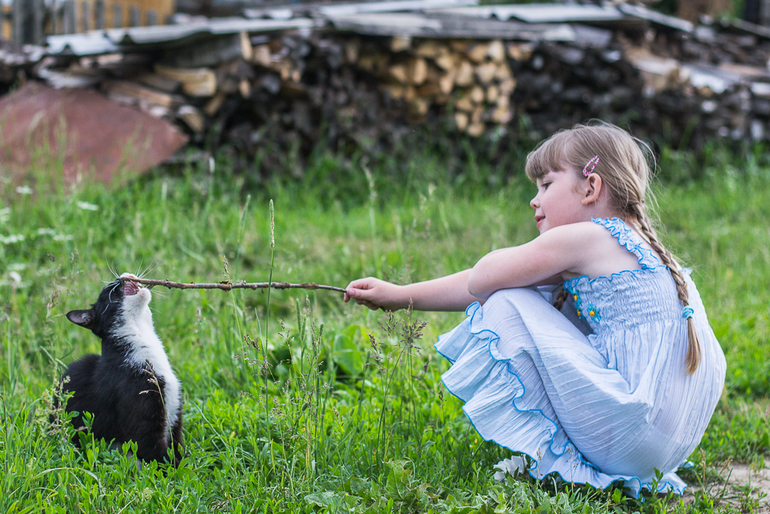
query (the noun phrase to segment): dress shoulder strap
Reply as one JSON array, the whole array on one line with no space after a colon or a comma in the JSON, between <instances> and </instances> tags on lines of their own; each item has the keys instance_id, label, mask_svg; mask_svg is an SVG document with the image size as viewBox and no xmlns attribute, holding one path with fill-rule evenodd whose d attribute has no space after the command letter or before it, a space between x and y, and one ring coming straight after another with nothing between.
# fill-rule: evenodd
<instances>
[{"instance_id":1,"label":"dress shoulder strap","mask_svg":"<svg viewBox=\"0 0 770 514\"><path fill-rule=\"evenodd\" d=\"M613 237L615 237L619 244L635 255L643 269L652 269L662 265L658 258L653 254L652 250L644 247L642 242L635 234L625 223L621 218L614 217L612 218L592 218L592 221L608 229Z\"/></svg>"}]
</instances>

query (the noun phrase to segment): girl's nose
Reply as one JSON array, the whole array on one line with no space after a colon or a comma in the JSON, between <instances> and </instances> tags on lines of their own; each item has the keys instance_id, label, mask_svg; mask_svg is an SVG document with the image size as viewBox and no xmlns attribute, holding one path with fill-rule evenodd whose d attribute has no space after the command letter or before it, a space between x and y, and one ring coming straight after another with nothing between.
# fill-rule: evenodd
<instances>
[{"instance_id":1,"label":"girl's nose","mask_svg":"<svg viewBox=\"0 0 770 514\"><path fill-rule=\"evenodd\" d=\"M536 210L539 203L537 194L530 202L530 206L534 209L532 210Z\"/></svg>"}]
</instances>

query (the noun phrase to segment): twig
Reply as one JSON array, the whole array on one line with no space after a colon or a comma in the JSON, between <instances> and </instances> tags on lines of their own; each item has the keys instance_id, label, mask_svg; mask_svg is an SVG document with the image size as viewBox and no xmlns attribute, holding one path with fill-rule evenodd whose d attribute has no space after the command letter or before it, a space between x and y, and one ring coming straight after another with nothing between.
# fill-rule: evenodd
<instances>
[{"instance_id":1,"label":"twig","mask_svg":"<svg viewBox=\"0 0 770 514\"><path fill-rule=\"evenodd\" d=\"M163 286L167 288L186 289L217 289L228 291L235 289L264 289L268 288L281 289L303 289L316 290L320 289L340 292L344 293L346 289L333 286L321 285L314 283L302 283L298 284L282 282L269 282L247 283L243 281L237 282L233 282L225 281L217 283L187 283L173 282L166 279L162 280L135 278L125 278L128 280L149 286Z\"/></svg>"}]
</instances>

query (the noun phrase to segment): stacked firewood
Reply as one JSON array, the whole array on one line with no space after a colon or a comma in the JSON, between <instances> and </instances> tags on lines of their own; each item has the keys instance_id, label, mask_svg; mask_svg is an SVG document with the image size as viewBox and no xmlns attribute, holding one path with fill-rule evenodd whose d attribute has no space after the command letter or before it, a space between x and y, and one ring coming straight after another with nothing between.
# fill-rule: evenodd
<instances>
[{"instance_id":1,"label":"stacked firewood","mask_svg":"<svg viewBox=\"0 0 770 514\"><path fill-rule=\"evenodd\" d=\"M107 78L100 87L112 99L134 104L155 115L177 117L195 134L202 134L210 123L236 99L238 103L248 103L258 121L265 122L264 104L275 107L277 101L288 100L299 105L291 108L294 123L305 132L313 131L299 113L311 107L325 111L331 105L348 117L356 110L356 97L367 97L360 107L370 111L375 105L389 106L387 119L404 117L411 122L424 122L430 113L451 112L456 128L477 138L491 126L506 126L515 114L510 100L517 84L509 63L513 59L526 60L532 52L532 44L499 41L439 40L413 40L409 38L310 37L282 36L267 40L263 37L251 38L244 33L239 36L240 53L237 57L211 67L185 68L157 63L149 70L119 79Z\"/></svg>"},{"instance_id":2,"label":"stacked firewood","mask_svg":"<svg viewBox=\"0 0 770 514\"><path fill-rule=\"evenodd\" d=\"M416 124L441 128L441 135L464 135L484 139L527 130L527 137L538 138L587 119L598 118L617 123L661 144L698 147L711 138L770 140L770 75L761 64L770 59L770 37L714 25L690 33L667 30L582 29L591 36L571 42L384 36L364 36L338 30L289 31L266 34L244 33L198 40L187 46L169 46L161 51L106 54L94 57L48 56L26 72L56 86L97 86L107 97L180 124L196 142L227 149L236 162L248 167L257 160L262 170L290 169L300 174L303 160L320 142L347 151L377 152L412 134ZM723 88L692 80L694 63L727 73L754 74L754 82L728 81Z\"/></svg>"},{"instance_id":3,"label":"stacked firewood","mask_svg":"<svg viewBox=\"0 0 770 514\"><path fill-rule=\"evenodd\" d=\"M502 41L436 40L413 41L409 38L393 37L388 48L369 48L362 52L356 39L347 43L346 48L348 59L361 69L371 73L379 79L379 89L394 99L404 101L410 118L422 122L431 109L442 108L452 112L455 125L459 131L478 137L486 131L489 125L505 126L513 117L511 96L516 86L516 82L508 62L510 58L531 52L531 45L510 43L506 46Z\"/></svg>"},{"instance_id":4,"label":"stacked firewood","mask_svg":"<svg viewBox=\"0 0 770 514\"><path fill-rule=\"evenodd\" d=\"M41 59L43 54L42 48L36 47L29 47L25 50L8 41L0 39L0 94L3 94L13 87L28 74L29 74L36 63Z\"/></svg>"}]
</instances>

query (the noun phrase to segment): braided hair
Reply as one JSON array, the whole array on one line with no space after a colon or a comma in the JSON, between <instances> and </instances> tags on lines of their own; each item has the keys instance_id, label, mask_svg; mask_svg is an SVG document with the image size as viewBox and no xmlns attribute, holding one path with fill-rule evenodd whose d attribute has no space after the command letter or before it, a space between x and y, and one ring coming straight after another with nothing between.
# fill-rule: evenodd
<instances>
[{"instance_id":1,"label":"braided hair","mask_svg":"<svg viewBox=\"0 0 770 514\"><path fill-rule=\"evenodd\" d=\"M664 265L668 268L675 283L679 300L685 310L689 305L688 287L679 265L671 252L667 250L658 237L648 211L648 200L653 201L649 186L652 170L655 166L654 157L649 146L618 127L604 122L593 122L585 125L577 125L570 129L561 130L543 142L527 156L525 171L532 182L555 169L570 169L579 174L586 163L597 155L601 158L593 171L601 177L604 186L608 188L610 198L614 208L626 219L636 223L652 249L656 251ZM687 319L688 329L688 347L685 362L687 374L695 373L701 359L701 350L693 318L689 315ZM569 294L563 289L555 298L554 307L561 309Z\"/></svg>"}]
</instances>

